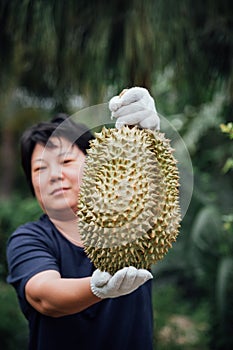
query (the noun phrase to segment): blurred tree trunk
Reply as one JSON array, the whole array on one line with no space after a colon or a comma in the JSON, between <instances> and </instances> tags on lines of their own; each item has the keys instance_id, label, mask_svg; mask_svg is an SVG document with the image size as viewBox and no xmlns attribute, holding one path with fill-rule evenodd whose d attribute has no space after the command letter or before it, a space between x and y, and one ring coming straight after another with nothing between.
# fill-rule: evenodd
<instances>
[{"instance_id":1,"label":"blurred tree trunk","mask_svg":"<svg viewBox=\"0 0 233 350\"><path fill-rule=\"evenodd\" d=\"M11 129L6 126L7 127L3 127L2 132L1 143L0 147L1 151L0 161L1 167L1 171L0 194L0 198L5 199L5 198L9 198L12 194L14 186L14 181L16 154L17 150L15 149L14 142L14 137L15 139L14 133Z\"/></svg>"}]
</instances>

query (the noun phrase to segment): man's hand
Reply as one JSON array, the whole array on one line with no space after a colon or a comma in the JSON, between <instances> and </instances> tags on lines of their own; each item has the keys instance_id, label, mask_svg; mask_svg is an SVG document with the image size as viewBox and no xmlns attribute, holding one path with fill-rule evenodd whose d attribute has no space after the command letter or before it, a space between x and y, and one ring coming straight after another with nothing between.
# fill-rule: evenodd
<instances>
[{"instance_id":1,"label":"man's hand","mask_svg":"<svg viewBox=\"0 0 233 350\"><path fill-rule=\"evenodd\" d=\"M92 274L90 285L91 283L91 289L93 293L98 297L103 299L106 298L113 298L128 294L134 291L148 280L153 278L152 274L148 271L144 269L137 269L134 267L130 266L117 271L113 276L107 272L103 272L98 269L94 271L93 276Z\"/></svg>"},{"instance_id":2,"label":"man's hand","mask_svg":"<svg viewBox=\"0 0 233 350\"><path fill-rule=\"evenodd\" d=\"M115 96L110 100L109 104L109 108L112 113L112 117L117 118L116 125L118 129L124 125L137 125L143 128L154 129L160 130L160 120L156 110L154 100L149 93L147 89L140 87L134 87L129 89L124 90L119 96Z\"/></svg>"}]
</instances>

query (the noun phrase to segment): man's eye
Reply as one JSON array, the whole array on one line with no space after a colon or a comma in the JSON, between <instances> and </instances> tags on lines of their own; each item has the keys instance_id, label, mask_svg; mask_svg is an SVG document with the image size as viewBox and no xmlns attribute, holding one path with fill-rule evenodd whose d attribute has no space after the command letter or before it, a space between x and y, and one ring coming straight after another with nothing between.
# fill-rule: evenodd
<instances>
[{"instance_id":1,"label":"man's eye","mask_svg":"<svg viewBox=\"0 0 233 350\"><path fill-rule=\"evenodd\" d=\"M73 159L69 158L70 159L65 159L63 160L63 164L67 164L73 161Z\"/></svg>"},{"instance_id":2,"label":"man's eye","mask_svg":"<svg viewBox=\"0 0 233 350\"><path fill-rule=\"evenodd\" d=\"M46 167L44 166L39 166L41 167L37 167L34 169L34 173L35 172L41 171L46 169Z\"/></svg>"}]
</instances>

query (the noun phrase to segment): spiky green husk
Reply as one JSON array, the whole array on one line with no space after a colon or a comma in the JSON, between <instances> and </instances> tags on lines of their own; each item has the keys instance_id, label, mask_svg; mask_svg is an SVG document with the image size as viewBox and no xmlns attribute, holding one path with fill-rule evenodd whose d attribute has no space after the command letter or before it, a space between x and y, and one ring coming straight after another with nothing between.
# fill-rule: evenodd
<instances>
[{"instance_id":1,"label":"spiky green husk","mask_svg":"<svg viewBox=\"0 0 233 350\"><path fill-rule=\"evenodd\" d=\"M103 271L107 271L112 274L124 266L134 266L138 268L149 268L159 260L163 258L176 239L179 230L180 214L178 184L179 177L176 162L169 140L161 133L157 131L141 130L137 128L124 127L119 130L102 128L102 132L96 134L96 139L91 142L91 147L88 152L78 204L78 223L85 251L96 267Z\"/></svg>"}]
</instances>

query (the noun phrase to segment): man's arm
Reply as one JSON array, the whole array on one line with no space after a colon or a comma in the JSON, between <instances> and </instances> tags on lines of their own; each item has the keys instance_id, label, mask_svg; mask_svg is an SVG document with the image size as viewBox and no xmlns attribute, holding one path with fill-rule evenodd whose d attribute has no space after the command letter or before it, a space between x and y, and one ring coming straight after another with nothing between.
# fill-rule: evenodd
<instances>
[{"instance_id":1,"label":"man's arm","mask_svg":"<svg viewBox=\"0 0 233 350\"><path fill-rule=\"evenodd\" d=\"M79 312L102 300L93 294L91 290L90 283L91 277L81 278L61 278L59 272L52 270L41 272L32 277L27 283L25 287L26 300L39 312L42 314L53 317L59 317L72 314Z\"/></svg>"},{"instance_id":2,"label":"man's arm","mask_svg":"<svg viewBox=\"0 0 233 350\"><path fill-rule=\"evenodd\" d=\"M153 278L152 274L148 271L144 269L137 269L130 265L119 270L113 275L98 269L94 271L91 277L71 279L73 278L61 278L59 272L52 270L41 272L32 277L27 283L25 288L26 298L28 301L36 310L45 315L53 317L59 317L76 313L81 311L105 298L116 298L120 296L129 294L134 291L150 279Z\"/></svg>"}]
</instances>

